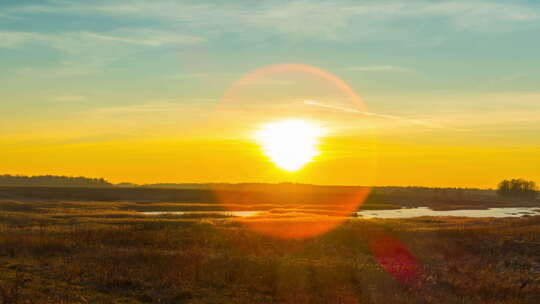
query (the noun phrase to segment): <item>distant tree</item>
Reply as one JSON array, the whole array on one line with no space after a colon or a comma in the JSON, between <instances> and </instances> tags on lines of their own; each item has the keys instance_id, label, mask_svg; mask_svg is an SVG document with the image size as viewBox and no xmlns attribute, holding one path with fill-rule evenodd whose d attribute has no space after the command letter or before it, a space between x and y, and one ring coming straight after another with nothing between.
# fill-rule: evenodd
<instances>
[{"instance_id":1,"label":"distant tree","mask_svg":"<svg viewBox=\"0 0 540 304\"><path fill-rule=\"evenodd\" d=\"M500 196L512 198L533 199L537 196L537 187L535 181L529 181L522 179L513 179L509 180L504 180L499 183L497 192Z\"/></svg>"},{"instance_id":2,"label":"distant tree","mask_svg":"<svg viewBox=\"0 0 540 304\"><path fill-rule=\"evenodd\" d=\"M103 179L79 177L57 176L48 175L40 176L30 176L10 175L0 175L0 186L43 186L50 187L48 186L58 187L112 187L112 184Z\"/></svg>"}]
</instances>

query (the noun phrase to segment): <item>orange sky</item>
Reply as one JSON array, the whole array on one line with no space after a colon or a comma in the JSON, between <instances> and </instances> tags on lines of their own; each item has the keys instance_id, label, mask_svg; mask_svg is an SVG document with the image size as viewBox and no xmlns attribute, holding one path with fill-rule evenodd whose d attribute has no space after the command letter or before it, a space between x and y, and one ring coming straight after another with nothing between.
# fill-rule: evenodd
<instances>
[{"instance_id":1,"label":"orange sky","mask_svg":"<svg viewBox=\"0 0 540 304\"><path fill-rule=\"evenodd\" d=\"M342 185L413 185L443 187L469 187L492 188L503 178L518 177L540 180L539 159L540 147L525 134L522 139L505 133L506 129L524 127L534 122L520 112L493 113L489 115L437 113L422 116L396 115L391 112L372 111L369 107L370 101L364 101L344 82L327 72L312 67L280 65L249 73L232 84L214 105L194 103L186 105L163 101L125 107L112 107L60 116L57 120L29 116L26 121L6 125L7 132L0 137L3 160L2 173L31 175L44 174L103 177L112 182L158 183L255 182L291 182ZM280 168L265 154L255 135L262 126L289 119L313 122L325 130L318 140L317 156L297 171L289 172ZM473 100L510 98L502 95L497 97L489 96L463 97ZM512 96L517 100L534 100L534 96ZM391 99L407 100L406 97L387 97Z\"/></svg>"},{"instance_id":2,"label":"orange sky","mask_svg":"<svg viewBox=\"0 0 540 304\"><path fill-rule=\"evenodd\" d=\"M275 182L290 181L329 184L454 186L490 188L504 178L524 178L540 182L540 73L538 68L540 8L534 1L499 1L485 0L444 3L437 1L357 1L341 0L319 1L286 0L263 1L247 6L231 1L180 1L154 0L150 6L146 1L26 1L0 0L0 174L47 174L102 177L114 182ZM298 172L286 172L271 162L253 135L264 125L292 119L315 122L328 132L319 138L319 153Z\"/></svg>"},{"instance_id":3,"label":"orange sky","mask_svg":"<svg viewBox=\"0 0 540 304\"><path fill-rule=\"evenodd\" d=\"M80 175L95 177L104 177L113 182L129 181L139 183L170 182L278 182L287 181L323 184L456 186L467 187L494 187L498 181L508 176L520 176L532 179L537 178L538 171L534 164L540 149L529 149L477 147L463 147L393 144L379 143L373 151L364 149L365 142L357 143L346 141L325 144L324 138L320 146L325 150L311 163L298 172L289 173L276 167L254 142L203 140L184 140L168 138L162 139L47 145L22 145L3 152L4 159L10 159L3 165L5 173ZM340 150L357 144L358 148L347 151ZM373 154L377 156L377 163L372 158ZM337 149L332 153L331 148Z\"/></svg>"}]
</instances>

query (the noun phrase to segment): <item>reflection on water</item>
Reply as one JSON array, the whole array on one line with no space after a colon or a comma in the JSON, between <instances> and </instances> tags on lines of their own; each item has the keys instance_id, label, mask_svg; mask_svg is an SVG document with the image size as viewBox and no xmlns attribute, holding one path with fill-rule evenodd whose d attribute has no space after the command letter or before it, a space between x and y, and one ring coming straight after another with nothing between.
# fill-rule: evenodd
<instances>
[{"instance_id":1,"label":"reflection on water","mask_svg":"<svg viewBox=\"0 0 540 304\"><path fill-rule=\"evenodd\" d=\"M480 218L485 217L492 217L496 218L509 217L519 217L527 215L540 215L540 210L537 208L526 207L510 208L490 208L482 210L453 210L439 211L433 210L427 207L418 207L414 208L407 208L387 210L365 210L354 213L355 217L368 218L410 218L426 216L448 216ZM271 216L273 212L261 211L155 211L153 212L141 212L142 214L151 216L168 215L178 215L188 217L241 217L262 216L266 215ZM305 215L310 215L309 210L306 210Z\"/></svg>"},{"instance_id":2,"label":"reflection on water","mask_svg":"<svg viewBox=\"0 0 540 304\"><path fill-rule=\"evenodd\" d=\"M202 216L206 215L210 217L215 216L238 217L247 217L256 215L260 213L260 211L157 211L155 212L141 212L142 214L149 215L170 215L193 216Z\"/></svg>"},{"instance_id":3,"label":"reflection on water","mask_svg":"<svg viewBox=\"0 0 540 304\"><path fill-rule=\"evenodd\" d=\"M477 217L475 218L490 217L498 218L505 217L520 217L526 215L540 215L540 213L537 208L520 207L518 208L490 208L483 210L454 210L438 211L425 207L418 207L416 208L408 208L389 210L368 210L360 211L356 213L358 217L367 218L409 218L425 216L445 216L468 217Z\"/></svg>"}]
</instances>

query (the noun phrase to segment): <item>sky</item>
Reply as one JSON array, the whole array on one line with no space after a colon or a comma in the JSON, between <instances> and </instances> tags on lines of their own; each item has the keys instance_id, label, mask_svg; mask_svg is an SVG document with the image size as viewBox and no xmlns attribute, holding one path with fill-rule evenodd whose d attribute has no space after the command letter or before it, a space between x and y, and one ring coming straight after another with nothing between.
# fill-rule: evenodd
<instances>
[{"instance_id":1,"label":"sky","mask_svg":"<svg viewBox=\"0 0 540 304\"><path fill-rule=\"evenodd\" d=\"M49 174L102 177L114 182L298 182L357 185L408 185L493 188L503 178L520 177L540 181L540 2L536 1L352 1L340 0L318 1L46 1L4 0L0 2L0 136L0 174ZM273 164L252 136L263 125L282 119L297 119L315 122L328 130L328 136L320 138L319 155L298 172L285 172Z\"/></svg>"}]
</instances>

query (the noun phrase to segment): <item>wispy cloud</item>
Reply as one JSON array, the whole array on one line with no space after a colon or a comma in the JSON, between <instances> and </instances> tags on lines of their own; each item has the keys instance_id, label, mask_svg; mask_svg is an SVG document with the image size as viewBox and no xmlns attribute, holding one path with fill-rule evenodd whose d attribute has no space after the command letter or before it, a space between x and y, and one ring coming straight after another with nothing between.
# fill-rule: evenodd
<instances>
[{"instance_id":1,"label":"wispy cloud","mask_svg":"<svg viewBox=\"0 0 540 304\"><path fill-rule=\"evenodd\" d=\"M39 41L47 39L47 35L36 33L29 32L13 31L0 31L0 48L10 48L17 47L30 41Z\"/></svg>"},{"instance_id":2,"label":"wispy cloud","mask_svg":"<svg viewBox=\"0 0 540 304\"><path fill-rule=\"evenodd\" d=\"M92 32L82 33L87 37L101 40L124 43L154 47L159 46L178 44L178 45L187 44L195 44L200 43L204 40L202 38L170 32L149 30L129 30L117 31L113 34L91 33Z\"/></svg>"},{"instance_id":3,"label":"wispy cloud","mask_svg":"<svg viewBox=\"0 0 540 304\"><path fill-rule=\"evenodd\" d=\"M80 95L60 95L62 96L57 96L53 98L55 101L62 102L81 102L86 100L86 96Z\"/></svg>"},{"instance_id":4,"label":"wispy cloud","mask_svg":"<svg viewBox=\"0 0 540 304\"><path fill-rule=\"evenodd\" d=\"M19 68L18 73L22 74L47 75L54 71L54 75L77 75L93 73L121 58L139 51L135 46L142 48L168 47L173 48L203 43L204 39L197 37L174 32L152 30L148 29L118 29L113 31L103 32L92 32L86 31L74 32L43 33L15 31L0 31L0 48L15 48L27 45L46 47L57 50L63 54L61 61L56 66L44 68L26 67Z\"/></svg>"},{"instance_id":5,"label":"wispy cloud","mask_svg":"<svg viewBox=\"0 0 540 304\"><path fill-rule=\"evenodd\" d=\"M424 127L440 129L445 129L457 131L467 131L464 129L454 128L416 119L411 119L393 115L383 114L364 111L359 110L351 108L338 106L322 103L312 100L306 100L303 104L310 105L325 108L330 110L334 110L344 112L359 114L365 116L394 120L416 125L424 126Z\"/></svg>"},{"instance_id":6,"label":"wispy cloud","mask_svg":"<svg viewBox=\"0 0 540 304\"><path fill-rule=\"evenodd\" d=\"M145 29L118 29L118 30L107 32L90 32L86 31L76 32L45 33L13 31L0 31L0 47L16 47L26 43L34 42L45 43L54 48L69 51L78 47L86 47L90 44L107 43L125 43L152 47L170 45L196 44L204 41L202 38L170 32Z\"/></svg>"},{"instance_id":7,"label":"wispy cloud","mask_svg":"<svg viewBox=\"0 0 540 304\"><path fill-rule=\"evenodd\" d=\"M238 83L239 85L248 86L289 86L294 85L294 82L286 80L272 79L244 79Z\"/></svg>"},{"instance_id":8,"label":"wispy cloud","mask_svg":"<svg viewBox=\"0 0 540 304\"><path fill-rule=\"evenodd\" d=\"M394 72L408 72L413 71L413 69L405 67L390 65L378 65L374 66L355 66L347 67L346 70L351 71L373 72L387 72L385 71Z\"/></svg>"},{"instance_id":9,"label":"wispy cloud","mask_svg":"<svg viewBox=\"0 0 540 304\"><path fill-rule=\"evenodd\" d=\"M210 78L210 75L207 73L179 73L175 74L169 75L164 76L169 79L206 79Z\"/></svg>"},{"instance_id":10,"label":"wispy cloud","mask_svg":"<svg viewBox=\"0 0 540 304\"><path fill-rule=\"evenodd\" d=\"M203 103L215 102L215 99L209 99L199 98L201 99L179 100L153 100L142 103L116 106L111 106L96 108L91 112L101 115L105 113L116 114L124 114L137 113L146 114L163 113L170 114L178 118L178 114L191 111L191 113L198 111L205 111L205 106L200 104Z\"/></svg>"},{"instance_id":11,"label":"wispy cloud","mask_svg":"<svg viewBox=\"0 0 540 304\"><path fill-rule=\"evenodd\" d=\"M79 63L73 62L63 62L58 65L50 67L24 67L16 70L15 74L19 76L23 76L25 78L31 77L44 78L49 78L53 76L66 77L78 76L85 75L93 74L102 71L102 64L98 62L83 62Z\"/></svg>"},{"instance_id":12,"label":"wispy cloud","mask_svg":"<svg viewBox=\"0 0 540 304\"><path fill-rule=\"evenodd\" d=\"M433 21L435 17L439 26L449 25L461 29L480 31L508 31L519 25L538 19L540 13L526 3L480 0L464 1L434 1L420 0L398 1L352 1L348 0L318 1L297 0L293 1L278 1L253 3L249 6L243 6L226 1L222 2L201 2L161 0L155 1L136 1L113 0L96 3L65 1L42 5L22 5L5 10L7 14L67 14L111 16L140 19L154 19L171 24L181 25L186 28L209 35L224 33L263 30L260 34L267 32L329 40L358 38L367 35L371 37L400 30L392 26L393 22L406 20L417 21L423 19Z\"/></svg>"},{"instance_id":13,"label":"wispy cloud","mask_svg":"<svg viewBox=\"0 0 540 304\"><path fill-rule=\"evenodd\" d=\"M165 113L173 111L181 111L186 106L181 104L165 101L163 102L150 102L142 104L138 104L122 106L116 106L99 108L94 111L101 113L117 113L121 114L134 113L158 113L163 112Z\"/></svg>"}]
</instances>

